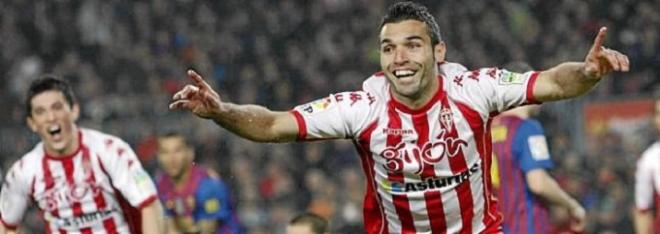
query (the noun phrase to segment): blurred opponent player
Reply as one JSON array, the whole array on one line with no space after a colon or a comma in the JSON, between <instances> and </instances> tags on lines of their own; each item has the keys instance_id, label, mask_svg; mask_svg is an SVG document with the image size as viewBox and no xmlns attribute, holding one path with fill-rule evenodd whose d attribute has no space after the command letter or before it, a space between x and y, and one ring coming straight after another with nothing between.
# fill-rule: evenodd
<instances>
[{"instance_id":1,"label":"blurred opponent player","mask_svg":"<svg viewBox=\"0 0 660 234\"><path fill-rule=\"evenodd\" d=\"M52 76L47 75L33 82L28 91L26 101L27 122L30 129L39 135L42 141L12 166L5 178L0 197L0 233L14 233L29 205L36 203L46 222L46 233L134 233L157 234L163 233L163 222L162 208L157 199L156 189L148 174L144 171L136 155L127 143L116 137L93 130L79 127L75 123L80 113L79 106L68 83Z\"/></svg>"},{"instance_id":2,"label":"blurred opponent player","mask_svg":"<svg viewBox=\"0 0 660 234\"><path fill-rule=\"evenodd\" d=\"M165 205L168 229L172 233L194 233L209 234L213 233L224 234L237 234L242 233L240 224L233 210L229 189L218 177L215 173L194 164L194 150L182 134L170 133L158 138L158 160L163 173L158 176L157 183L160 199Z\"/></svg>"},{"instance_id":3,"label":"blurred opponent player","mask_svg":"<svg viewBox=\"0 0 660 234\"><path fill-rule=\"evenodd\" d=\"M203 118L211 119L220 126L242 137L259 142L309 141L327 139L352 139L359 151L367 181L363 215L366 233L492 233L501 231L501 220L490 184L490 117L494 114L523 104L572 98L587 92L607 74L613 71L629 71L628 58L619 52L601 47L606 31L605 27L600 30L584 62L566 62L544 71L532 71L521 74L495 68L487 68L460 74L449 74L438 71L437 63L443 62L446 49L435 20L425 7L413 2L397 2L390 6L380 25L379 46L381 71L364 81L362 90L337 93L310 103L299 106L288 112L274 111L255 105L239 105L222 101L219 95L198 74L191 70L188 75L195 85L188 85L174 95L170 109L184 108Z\"/></svg>"},{"instance_id":4,"label":"blurred opponent player","mask_svg":"<svg viewBox=\"0 0 660 234\"><path fill-rule=\"evenodd\" d=\"M634 220L636 232L640 234L660 233L660 156L660 141L657 140L658 135L656 135L656 142L643 152L642 156L638 159L635 178L635 203L636 207L635 211ZM655 126L656 134L660 134L660 92L656 92L655 98L653 124ZM651 212L655 208L655 215Z\"/></svg>"},{"instance_id":5,"label":"blurred opponent player","mask_svg":"<svg viewBox=\"0 0 660 234\"><path fill-rule=\"evenodd\" d=\"M504 112L493 120L491 131L493 146L493 154L492 181L499 203L499 207L504 216L503 225L503 233L550 233L552 229L549 214L549 205L554 204L566 209L575 222L570 228L576 232L584 232L585 210L577 201L569 196L546 171L554 167L547 144L543 129L539 121L530 117L539 111L541 105L528 105L515 108ZM513 63L506 68L515 71L532 70L529 66L523 63Z\"/></svg>"}]
</instances>

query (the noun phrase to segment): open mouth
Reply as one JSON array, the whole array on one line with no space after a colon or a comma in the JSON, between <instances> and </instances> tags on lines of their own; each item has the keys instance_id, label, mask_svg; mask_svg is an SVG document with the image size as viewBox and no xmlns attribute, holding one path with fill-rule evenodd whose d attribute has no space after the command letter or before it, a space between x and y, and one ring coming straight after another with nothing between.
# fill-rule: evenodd
<instances>
[{"instance_id":1,"label":"open mouth","mask_svg":"<svg viewBox=\"0 0 660 234\"><path fill-rule=\"evenodd\" d=\"M407 69L403 69L401 70L396 70L393 72L394 76L398 79L400 79L413 76L416 74L416 71L411 70Z\"/></svg>"},{"instance_id":2,"label":"open mouth","mask_svg":"<svg viewBox=\"0 0 660 234\"><path fill-rule=\"evenodd\" d=\"M51 136L55 137L59 137L61 134L61 132L62 130L60 125L53 125L48 128L48 132Z\"/></svg>"}]
</instances>

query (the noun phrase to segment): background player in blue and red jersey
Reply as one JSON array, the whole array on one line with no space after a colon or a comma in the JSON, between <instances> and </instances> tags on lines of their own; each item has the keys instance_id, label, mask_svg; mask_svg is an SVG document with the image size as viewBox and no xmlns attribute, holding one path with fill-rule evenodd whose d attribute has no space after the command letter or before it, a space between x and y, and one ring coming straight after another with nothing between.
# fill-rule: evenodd
<instances>
[{"instance_id":1,"label":"background player in blue and red jersey","mask_svg":"<svg viewBox=\"0 0 660 234\"><path fill-rule=\"evenodd\" d=\"M169 133L158 138L158 161L162 171L156 180L160 199L165 205L168 229L172 233L243 233L234 212L229 189L220 179L215 172L194 164L194 150L183 136L175 133Z\"/></svg>"},{"instance_id":2,"label":"background player in blue and red jersey","mask_svg":"<svg viewBox=\"0 0 660 234\"><path fill-rule=\"evenodd\" d=\"M574 220L571 226L572 231L579 232L584 232L585 210L577 201L568 195L546 171L554 167L547 144L543 129L539 121L530 117L540 111L540 105L528 105L515 108L504 112L493 121L492 128L493 154L492 181L499 203L499 207L504 216L503 229L505 233L550 233L552 229L548 209L552 204L565 208ZM506 68L514 71L531 69L524 64L513 63Z\"/></svg>"}]
</instances>

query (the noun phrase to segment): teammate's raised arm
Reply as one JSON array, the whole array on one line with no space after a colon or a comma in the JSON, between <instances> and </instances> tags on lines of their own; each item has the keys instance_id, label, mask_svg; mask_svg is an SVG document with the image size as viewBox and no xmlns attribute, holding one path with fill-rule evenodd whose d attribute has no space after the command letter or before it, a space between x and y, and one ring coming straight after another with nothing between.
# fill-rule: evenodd
<instances>
[{"instance_id":1,"label":"teammate's raised arm","mask_svg":"<svg viewBox=\"0 0 660 234\"><path fill-rule=\"evenodd\" d=\"M188 77L193 81L193 85L187 85L173 96L171 105L169 105L170 109L185 109L190 111L201 118L211 119L224 128L240 136L250 140L261 142L281 142L292 141L297 138L298 128L295 118L291 113L287 112L272 111L264 107L256 105L238 105L222 101L216 91L198 74L192 70L187 71Z\"/></svg>"},{"instance_id":2,"label":"teammate's raised arm","mask_svg":"<svg viewBox=\"0 0 660 234\"><path fill-rule=\"evenodd\" d=\"M614 71L621 72L625 72L629 71L630 64L627 56L618 51L603 47L603 43L606 35L607 27L601 27L590 50L585 58L584 62L569 62L563 63L540 73L533 90L533 94L536 100L544 102L565 99L575 97L583 94L590 90L599 81L606 75Z\"/></svg>"}]
</instances>

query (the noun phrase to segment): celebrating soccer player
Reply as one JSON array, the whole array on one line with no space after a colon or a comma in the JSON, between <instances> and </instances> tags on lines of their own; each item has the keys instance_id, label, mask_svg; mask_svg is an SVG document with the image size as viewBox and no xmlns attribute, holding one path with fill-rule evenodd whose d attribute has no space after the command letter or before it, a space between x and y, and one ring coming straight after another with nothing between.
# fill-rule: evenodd
<instances>
[{"instance_id":1,"label":"celebrating soccer player","mask_svg":"<svg viewBox=\"0 0 660 234\"><path fill-rule=\"evenodd\" d=\"M605 75L613 71L627 71L629 67L627 57L619 52L601 47L607 29L600 30L592 47L583 62L568 62L541 72L532 71L521 74L495 68L482 69L458 74L449 74L438 71L438 63L442 64L446 48L435 20L425 7L412 2L398 2L391 6L381 22L379 39L381 72L374 74L363 83L363 90L337 93L310 103L299 106L288 112L272 111L264 107L253 105L238 105L222 101L217 93L194 70L187 73L194 83L185 87L173 96L172 109L184 108L200 117L211 119L220 126L242 137L258 142L276 142L330 139L352 139L358 149L368 184L364 202L364 222L367 233L491 233L501 231L501 220L490 184L491 144L489 130L489 118L494 114L524 104L572 98L587 92Z\"/></svg>"},{"instance_id":2,"label":"celebrating soccer player","mask_svg":"<svg viewBox=\"0 0 660 234\"><path fill-rule=\"evenodd\" d=\"M159 234L163 232L162 209L157 199L156 188L133 151L127 143L116 137L90 129L79 127L75 123L81 111L69 84L52 76L48 75L33 82L28 91L26 101L27 122L30 129L39 135L41 142L14 164L8 172L0 196L0 233L14 233L31 202L35 202L46 222L46 232L51 233L130 233Z\"/></svg>"}]
</instances>

